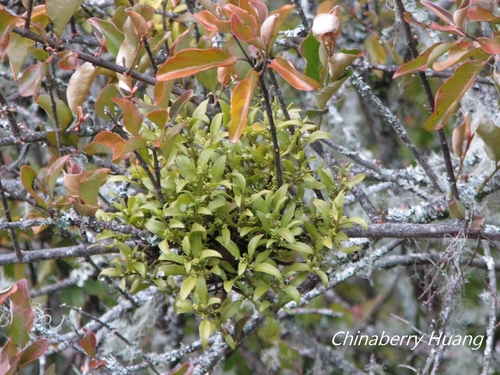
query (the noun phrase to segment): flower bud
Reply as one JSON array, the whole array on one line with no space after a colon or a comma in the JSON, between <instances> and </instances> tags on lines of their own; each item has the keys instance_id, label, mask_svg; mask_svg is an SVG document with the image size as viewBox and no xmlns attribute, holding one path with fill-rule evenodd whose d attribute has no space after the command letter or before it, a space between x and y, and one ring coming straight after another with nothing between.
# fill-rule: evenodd
<instances>
[{"instance_id":1,"label":"flower bud","mask_svg":"<svg viewBox=\"0 0 500 375\"><path fill-rule=\"evenodd\" d=\"M332 55L336 44L336 40L341 34L342 28L342 24L340 19L338 16L338 11L339 9L337 5L328 13L321 13L315 16L313 20L312 32L315 38L324 46L328 56Z\"/></svg>"}]
</instances>

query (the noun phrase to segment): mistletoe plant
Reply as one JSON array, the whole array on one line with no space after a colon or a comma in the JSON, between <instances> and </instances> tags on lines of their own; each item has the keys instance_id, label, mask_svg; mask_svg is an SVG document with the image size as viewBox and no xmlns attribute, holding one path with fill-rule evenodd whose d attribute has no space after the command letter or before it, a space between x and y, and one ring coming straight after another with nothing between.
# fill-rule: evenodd
<instances>
[{"instance_id":1,"label":"mistletoe plant","mask_svg":"<svg viewBox=\"0 0 500 375\"><path fill-rule=\"evenodd\" d=\"M339 169L336 179L330 169L318 168L316 177L309 166L314 158L307 158L305 149L311 142L329 136L311 124L304 123L298 115L292 120L277 122L277 136L282 148L283 182L280 186L274 173L273 144L268 119L255 108L250 115L253 125L246 127L240 140L232 144L223 128L229 109L225 108L210 121L204 113L207 101L197 108L192 117L184 120L179 116L177 128L182 127L159 156L161 192L166 202L162 203L142 166L132 167L130 176L113 177L110 181L124 181L137 187L141 192L127 199L120 198L113 204L118 211L110 213L99 210L96 216L103 220L118 220L153 233L160 240L157 248L144 249L130 246L123 235L114 240L123 255L113 261L114 268L104 269L103 274L122 278L124 284L131 283L134 292L151 282L169 294L176 295L177 313L193 312L201 317L200 334L205 345L211 332L219 328L239 311L243 300L251 300L260 312L282 305L291 300L300 301L299 287L312 272L325 283L329 280L322 267L332 249L354 252L355 247L342 247L348 239L341 229L364 223L359 217L347 218L343 213L344 194L364 176L349 176L348 169ZM99 238L110 236L106 231ZM226 298L228 293L234 293L231 298Z\"/></svg>"}]
</instances>

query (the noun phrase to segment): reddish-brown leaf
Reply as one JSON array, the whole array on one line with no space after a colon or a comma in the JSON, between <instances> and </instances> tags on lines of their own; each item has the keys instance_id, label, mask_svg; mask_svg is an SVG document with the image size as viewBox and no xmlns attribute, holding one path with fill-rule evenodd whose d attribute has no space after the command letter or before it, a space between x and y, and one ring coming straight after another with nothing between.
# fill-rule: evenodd
<instances>
[{"instance_id":1,"label":"reddish-brown leaf","mask_svg":"<svg viewBox=\"0 0 500 375\"><path fill-rule=\"evenodd\" d=\"M421 53L416 58L401 66L397 69L392 78L396 78L407 74L411 74L420 71L425 71L428 67L431 64L448 51L458 42L445 42L441 43L436 43Z\"/></svg>"},{"instance_id":2,"label":"reddish-brown leaf","mask_svg":"<svg viewBox=\"0 0 500 375\"><path fill-rule=\"evenodd\" d=\"M84 337L80 340L80 344L85 351L89 356L94 357L96 353L97 340L95 334L91 331L87 329L83 329L84 333Z\"/></svg>"},{"instance_id":3,"label":"reddish-brown leaf","mask_svg":"<svg viewBox=\"0 0 500 375\"><path fill-rule=\"evenodd\" d=\"M234 89L231 99L231 121L229 125L229 140L234 143L239 140L247 123L248 113L252 98L254 97L254 92L258 79L258 73L252 69L249 73L249 77L239 82Z\"/></svg>"},{"instance_id":4,"label":"reddish-brown leaf","mask_svg":"<svg viewBox=\"0 0 500 375\"><path fill-rule=\"evenodd\" d=\"M216 48L204 49L193 49L180 50L175 56L169 58L160 68L157 74L157 79L160 81L164 81L189 76L201 71L214 67L218 67L232 65L237 61L237 57L233 56L226 52Z\"/></svg>"},{"instance_id":5,"label":"reddish-brown leaf","mask_svg":"<svg viewBox=\"0 0 500 375\"><path fill-rule=\"evenodd\" d=\"M19 94L24 97L33 96L35 100L37 100L40 89L41 84L46 74L48 66L48 62L43 62L32 65L25 69L21 78L20 83L18 89Z\"/></svg>"},{"instance_id":6,"label":"reddish-brown leaf","mask_svg":"<svg viewBox=\"0 0 500 375\"><path fill-rule=\"evenodd\" d=\"M470 89L478 73L482 70L486 63L485 61L477 60L473 60L464 63L458 67L452 76L446 80L438 90L436 94L435 109L427 121L424 126L426 130L431 131L437 130L443 128L448 120L455 110L464 94Z\"/></svg>"},{"instance_id":7,"label":"reddish-brown leaf","mask_svg":"<svg viewBox=\"0 0 500 375\"><path fill-rule=\"evenodd\" d=\"M278 57L271 62L268 66L272 68L278 72L283 78L295 88L299 90L306 91L312 91L317 89L321 87L319 83L313 79L304 75L296 70L294 66L288 61L280 57Z\"/></svg>"},{"instance_id":8,"label":"reddish-brown leaf","mask_svg":"<svg viewBox=\"0 0 500 375\"><path fill-rule=\"evenodd\" d=\"M24 347L30 340L29 334L34 323L34 315L28 290L28 284L25 278L16 283L17 285L17 291L10 296L11 306L12 321L8 329L8 336L13 339L18 348Z\"/></svg>"},{"instance_id":9,"label":"reddish-brown leaf","mask_svg":"<svg viewBox=\"0 0 500 375\"><path fill-rule=\"evenodd\" d=\"M495 36L497 37L485 38L478 38L477 40L485 51L488 53L493 54L500 54L500 36Z\"/></svg>"},{"instance_id":10,"label":"reddish-brown leaf","mask_svg":"<svg viewBox=\"0 0 500 375\"><path fill-rule=\"evenodd\" d=\"M20 359L20 365L24 366L36 360L40 357L46 352L50 345L50 340L43 338L33 342L24 349Z\"/></svg>"},{"instance_id":11,"label":"reddish-brown leaf","mask_svg":"<svg viewBox=\"0 0 500 375\"><path fill-rule=\"evenodd\" d=\"M136 105L129 100L121 98L112 98L111 100L117 104L121 109L123 113L123 120L126 130L135 136L139 134L139 131L142 124L143 117Z\"/></svg>"}]
</instances>

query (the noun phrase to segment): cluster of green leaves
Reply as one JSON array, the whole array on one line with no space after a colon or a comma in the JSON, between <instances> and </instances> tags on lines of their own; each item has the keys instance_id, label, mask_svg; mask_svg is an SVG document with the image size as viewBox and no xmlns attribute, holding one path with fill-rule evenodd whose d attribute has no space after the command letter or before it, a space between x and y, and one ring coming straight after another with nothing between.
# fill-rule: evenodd
<instances>
[{"instance_id":1,"label":"cluster of green leaves","mask_svg":"<svg viewBox=\"0 0 500 375\"><path fill-rule=\"evenodd\" d=\"M272 306L280 306L291 300L300 301L299 287L311 272L317 274L325 284L328 280L323 268L325 257L331 249L340 249L346 252L355 251L354 247L343 248L341 244L348 239L341 229L365 222L358 218L346 218L342 208L346 191L363 179L362 175L348 177L348 170L340 169L336 179L329 168L318 168L316 177L310 169L311 158L306 158L305 147L312 142L328 136L295 116L294 120L280 122L277 127L277 135L283 150L284 184L279 187L273 172L273 144L265 117L256 109L250 113L254 124L246 128L239 142L231 143L222 127L228 122L228 107L210 121L203 112L206 102L196 109L191 118L181 122L184 129L174 136L159 156L162 193L166 200L165 205L159 201L156 190L140 165L133 167L131 176L113 177L110 181L123 181L136 185L142 192L127 199L118 198L114 205L118 212L108 213L98 210L97 217L103 220L119 220L150 232L159 238L158 255L153 259L147 256L148 252L125 244L126 237L121 235L115 242L123 255L113 261L114 268L104 269L103 274L122 278L124 284L132 283L132 291L138 291L148 282L152 282L166 292L177 295L176 306L179 313L194 312L202 318L200 333L205 344L211 333L234 315L245 298L253 301L260 313ZM225 295L234 290L244 298L238 300L225 299ZM314 197L313 190L320 191L324 199ZM116 236L106 232L100 238Z\"/></svg>"}]
</instances>

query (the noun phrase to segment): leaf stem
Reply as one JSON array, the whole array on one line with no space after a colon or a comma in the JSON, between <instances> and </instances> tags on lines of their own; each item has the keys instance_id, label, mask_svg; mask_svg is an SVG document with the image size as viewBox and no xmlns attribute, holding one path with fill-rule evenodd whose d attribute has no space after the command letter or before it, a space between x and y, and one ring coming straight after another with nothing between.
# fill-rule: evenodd
<instances>
[{"instance_id":1,"label":"leaf stem","mask_svg":"<svg viewBox=\"0 0 500 375\"><path fill-rule=\"evenodd\" d=\"M277 137L277 132L274 121L272 108L271 104L269 100L269 93L263 76L259 74L259 82L264 101L265 109L269 121L273 144L274 158L275 169L278 186L278 188L282 186L283 182L283 177L280 160L280 152L279 145Z\"/></svg>"}]
</instances>

